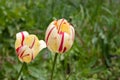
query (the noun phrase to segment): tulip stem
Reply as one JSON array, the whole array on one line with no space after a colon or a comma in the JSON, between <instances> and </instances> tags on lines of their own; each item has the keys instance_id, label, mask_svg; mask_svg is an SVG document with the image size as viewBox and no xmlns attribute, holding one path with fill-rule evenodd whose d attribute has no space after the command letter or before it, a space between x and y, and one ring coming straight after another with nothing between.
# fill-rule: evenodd
<instances>
[{"instance_id":1,"label":"tulip stem","mask_svg":"<svg viewBox=\"0 0 120 80\"><path fill-rule=\"evenodd\" d=\"M56 62L58 53L55 53L54 61L53 64L51 74L51 79L49 80L53 80L53 74Z\"/></svg>"},{"instance_id":2,"label":"tulip stem","mask_svg":"<svg viewBox=\"0 0 120 80\"><path fill-rule=\"evenodd\" d=\"M20 78L22 71L23 70L25 65L26 65L25 61L22 65L22 66L17 76L17 80L21 80L18 78Z\"/></svg>"}]
</instances>

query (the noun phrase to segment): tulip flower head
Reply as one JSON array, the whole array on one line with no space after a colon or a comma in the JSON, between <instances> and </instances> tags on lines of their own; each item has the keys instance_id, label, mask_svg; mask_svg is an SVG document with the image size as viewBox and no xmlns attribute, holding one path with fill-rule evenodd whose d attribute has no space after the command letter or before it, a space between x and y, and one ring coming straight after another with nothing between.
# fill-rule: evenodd
<instances>
[{"instance_id":1,"label":"tulip flower head","mask_svg":"<svg viewBox=\"0 0 120 80\"><path fill-rule=\"evenodd\" d=\"M60 20L55 20L50 23L46 31L45 39L47 46L50 50L50 51L59 53L63 53L68 51L71 47L73 45L75 33L73 26L69 23L68 24L67 20L63 19L58 19Z\"/></svg>"},{"instance_id":2,"label":"tulip flower head","mask_svg":"<svg viewBox=\"0 0 120 80\"><path fill-rule=\"evenodd\" d=\"M36 57L39 52L40 51L44 48L46 47L46 43L42 40L39 41L37 37L36 36L36 35L31 34L30 36L29 33L25 31L21 32L20 32L16 34L16 38L15 47L17 55L20 61L23 62L29 63L30 62Z\"/></svg>"}]
</instances>

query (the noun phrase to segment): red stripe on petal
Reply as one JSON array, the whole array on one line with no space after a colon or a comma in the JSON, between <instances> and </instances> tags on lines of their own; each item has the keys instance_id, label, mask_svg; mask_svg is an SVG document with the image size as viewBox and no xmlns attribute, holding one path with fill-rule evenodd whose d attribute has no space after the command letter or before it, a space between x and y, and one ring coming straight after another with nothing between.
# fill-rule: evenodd
<instances>
[{"instance_id":1,"label":"red stripe on petal","mask_svg":"<svg viewBox=\"0 0 120 80\"><path fill-rule=\"evenodd\" d=\"M68 48L64 47L63 52L64 53L67 49Z\"/></svg>"},{"instance_id":2,"label":"red stripe on petal","mask_svg":"<svg viewBox=\"0 0 120 80\"><path fill-rule=\"evenodd\" d=\"M23 46L23 42L25 37L23 32L21 32L22 38L21 46L22 44Z\"/></svg>"},{"instance_id":3,"label":"red stripe on petal","mask_svg":"<svg viewBox=\"0 0 120 80\"><path fill-rule=\"evenodd\" d=\"M18 53L20 49L23 45L24 39L25 37L23 32L21 32L22 39L21 44L21 46L16 49L17 54L19 57L19 53Z\"/></svg>"},{"instance_id":4,"label":"red stripe on petal","mask_svg":"<svg viewBox=\"0 0 120 80\"><path fill-rule=\"evenodd\" d=\"M53 27L49 32L46 38L46 45L48 41L48 39L51 33L55 27Z\"/></svg>"},{"instance_id":5,"label":"red stripe on petal","mask_svg":"<svg viewBox=\"0 0 120 80\"><path fill-rule=\"evenodd\" d=\"M20 57L23 59L23 57L29 56L31 54L27 54L23 56Z\"/></svg>"},{"instance_id":6,"label":"red stripe on petal","mask_svg":"<svg viewBox=\"0 0 120 80\"><path fill-rule=\"evenodd\" d=\"M62 24L64 21L64 20L63 18L58 28L58 34L60 32L60 28Z\"/></svg>"},{"instance_id":7,"label":"red stripe on petal","mask_svg":"<svg viewBox=\"0 0 120 80\"><path fill-rule=\"evenodd\" d=\"M25 51L25 50L20 54L18 56L21 58L22 57Z\"/></svg>"},{"instance_id":8,"label":"red stripe on petal","mask_svg":"<svg viewBox=\"0 0 120 80\"><path fill-rule=\"evenodd\" d=\"M35 42L35 37L34 40L31 46L29 47L32 48L34 46Z\"/></svg>"},{"instance_id":9,"label":"red stripe on petal","mask_svg":"<svg viewBox=\"0 0 120 80\"><path fill-rule=\"evenodd\" d=\"M18 54L19 49L23 46L21 46L17 48L16 51Z\"/></svg>"},{"instance_id":10,"label":"red stripe on petal","mask_svg":"<svg viewBox=\"0 0 120 80\"><path fill-rule=\"evenodd\" d=\"M20 54L18 53L20 49L22 46L21 46L16 49L17 55Z\"/></svg>"},{"instance_id":11,"label":"red stripe on petal","mask_svg":"<svg viewBox=\"0 0 120 80\"><path fill-rule=\"evenodd\" d=\"M59 48L59 52L61 52L63 48L64 38L64 32L60 32L60 36L61 34L62 36L61 42Z\"/></svg>"}]
</instances>

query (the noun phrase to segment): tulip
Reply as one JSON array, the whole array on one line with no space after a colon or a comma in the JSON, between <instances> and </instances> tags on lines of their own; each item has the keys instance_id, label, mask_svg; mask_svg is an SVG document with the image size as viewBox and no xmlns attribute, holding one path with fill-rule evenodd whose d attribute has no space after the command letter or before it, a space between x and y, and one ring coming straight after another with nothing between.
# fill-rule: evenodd
<instances>
[{"instance_id":1,"label":"tulip","mask_svg":"<svg viewBox=\"0 0 120 80\"><path fill-rule=\"evenodd\" d=\"M46 31L45 39L47 46L50 50L51 51L57 53L62 53L66 52L72 47L74 40L75 32L73 27L67 20L63 19L58 19L60 20L55 20L50 23Z\"/></svg>"},{"instance_id":2,"label":"tulip","mask_svg":"<svg viewBox=\"0 0 120 80\"><path fill-rule=\"evenodd\" d=\"M39 41L37 37L35 36L37 35L30 34L29 36L29 33L25 31L21 32L20 32L16 34L16 38L15 47L17 55L20 61L23 62L29 63L30 62L38 55L39 51L40 51L44 48L46 47L46 43L42 40Z\"/></svg>"}]
</instances>

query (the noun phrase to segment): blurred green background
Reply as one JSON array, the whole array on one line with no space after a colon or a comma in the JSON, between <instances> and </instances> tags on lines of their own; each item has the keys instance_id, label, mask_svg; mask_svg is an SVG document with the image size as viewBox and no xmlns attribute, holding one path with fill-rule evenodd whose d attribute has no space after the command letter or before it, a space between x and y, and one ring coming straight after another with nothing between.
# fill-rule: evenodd
<instances>
[{"instance_id":1,"label":"blurred green background","mask_svg":"<svg viewBox=\"0 0 120 80\"><path fill-rule=\"evenodd\" d=\"M44 39L45 33L45 31L50 22L56 19L64 18L68 20L72 25L73 23L76 33L74 44L69 52L66 53L58 56L56 67L54 74L54 80L120 80L120 0L0 0L0 80L16 80L17 75L20 69L22 64L18 59L15 52L14 45L15 41L16 33L22 31L28 31L29 33L36 34L39 38L40 39ZM50 51L46 48L46 49L42 50L39 54L31 63L27 65L23 71L21 80L50 80L50 77L52 66L54 56L52 55Z\"/></svg>"}]
</instances>

